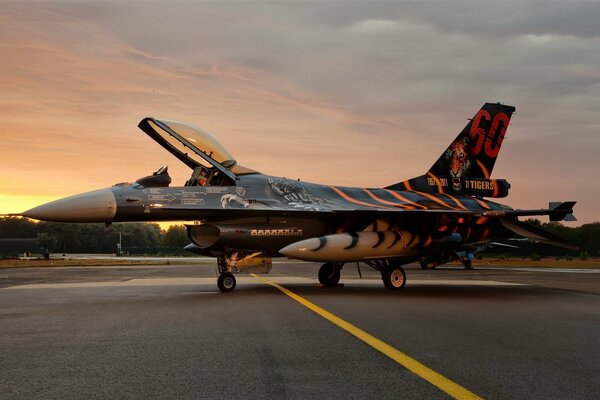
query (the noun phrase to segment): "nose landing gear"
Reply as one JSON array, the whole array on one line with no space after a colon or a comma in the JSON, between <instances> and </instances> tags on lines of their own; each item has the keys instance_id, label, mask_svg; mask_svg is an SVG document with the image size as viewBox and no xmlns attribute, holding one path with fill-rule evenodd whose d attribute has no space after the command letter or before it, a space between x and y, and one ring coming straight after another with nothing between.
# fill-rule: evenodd
<instances>
[{"instance_id":1,"label":"nose landing gear","mask_svg":"<svg viewBox=\"0 0 600 400\"><path fill-rule=\"evenodd\" d=\"M220 291L225 292L229 292L234 290L236 285L236 281L235 277L232 273L226 272L221 274L220 274L217 281L217 285Z\"/></svg>"},{"instance_id":2,"label":"nose landing gear","mask_svg":"<svg viewBox=\"0 0 600 400\"><path fill-rule=\"evenodd\" d=\"M223 256L217 257L217 267L219 275L217 281L217 286L221 292L230 292L234 290L236 286L236 279L232 272L238 271L232 263L228 263L226 258Z\"/></svg>"}]
</instances>

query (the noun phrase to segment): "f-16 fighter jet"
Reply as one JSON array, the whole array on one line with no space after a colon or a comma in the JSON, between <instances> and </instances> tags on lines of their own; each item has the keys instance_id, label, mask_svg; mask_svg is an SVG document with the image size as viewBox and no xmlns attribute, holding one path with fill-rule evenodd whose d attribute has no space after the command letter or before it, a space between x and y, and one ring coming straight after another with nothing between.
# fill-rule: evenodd
<instances>
[{"instance_id":1,"label":"f-16 fighter jet","mask_svg":"<svg viewBox=\"0 0 600 400\"><path fill-rule=\"evenodd\" d=\"M403 289L407 278L401 265L419 261L423 267L458 259L469 269L474 252L517 235L535 241L568 248L576 248L561 238L519 221L517 217L548 215L551 221L573 220L573 202L551 203L547 209L519 210L488 200L508 196L510 185L505 179L492 179L491 175L515 107L486 102L424 175L381 188L346 187L309 183L266 175L238 164L234 157L208 133L189 124L148 117L138 124L142 130L192 170L190 177L183 186L172 186L167 166L133 183L125 183L47 203L24 212L24 216L39 220L69 222L185 221L191 243L185 248L195 253L216 258L219 274L217 283L220 291L232 291L236 286L235 272L270 272L272 257L283 257L323 263L318 272L318 281L326 286L337 286L344 263L361 262L380 272L385 287L391 290Z\"/></svg>"}]
</instances>

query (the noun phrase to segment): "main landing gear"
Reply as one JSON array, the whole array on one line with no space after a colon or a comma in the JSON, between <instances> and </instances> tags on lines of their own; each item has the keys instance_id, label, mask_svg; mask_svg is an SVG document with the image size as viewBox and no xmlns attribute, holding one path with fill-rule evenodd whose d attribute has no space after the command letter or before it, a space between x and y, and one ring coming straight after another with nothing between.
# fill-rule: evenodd
<instances>
[{"instance_id":1,"label":"main landing gear","mask_svg":"<svg viewBox=\"0 0 600 400\"><path fill-rule=\"evenodd\" d=\"M392 290L399 290L403 288L406 282L406 275L404 269L400 266L388 266L381 272L384 285L387 289Z\"/></svg>"},{"instance_id":2,"label":"main landing gear","mask_svg":"<svg viewBox=\"0 0 600 400\"><path fill-rule=\"evenodd\" d=\"M321 284L328 287L334 287L338 285L340 280L341 273L340 272L343 264L333 263L329 262L322 265L319 270L318 275L318 279Z\"/></svg>"},{"instance_id":3,"label":"main landing gear","mask_svg":"<svg viewBox=\"0 0 600 400\"><path fill-rule=\"evenodd\" d=\"M474 269L472 263L474 256L474 252L464 251L459 251L446 254L440 254L436 256L432 257L422 257L418 259L419 264L420 262L421 269L427 270L428 269L434 269L438 266L457 260L462 264L464 268L470 270Z\"/></svg>"},{"instance_id":4,"label":"main landing gear","mask_svg":"<svg viewBox=\"0 0 600 400\"><path fill-rule=\"evenodd\" d=\"M365 261L366 264L381 273L383 283L386 288L390 290L400 290L405 286L406 280L406 273L400 264L386 260L376 260L374 261ZM339 284L340 276L340 271L343 265L342 263L335 263L329 262L322 265L319 270L318 275L319 282L323 285L329 287L334 287Z\"/></svg>"},{"instance_id":5,"label":"main landing gear","mask_svg":"<svg viewBox=\"0 0 600 400\"><path fill-rule=\"evenodd\" d=\"M457 257L462 264L463 264L464 268L470 270L474 269L472 265L472 261L474 258L474 253L472 252L460 252L462 253L457 253Z\"/></svg>"},{"instance_id":6,"label":"main landing gear","mask_svg":"<svg viewBox=\"0 0 600 400\"><path fill-rule=\"evenodd\" d=\"M392 261L384 260L376 260L374 261L367 261L366 264L373 268L381 273L383 283L386 288L390 290L398 290L402 289L405 285L406 281L406 274L404 270L401 265Z\"/></svg>"}]
</instances>

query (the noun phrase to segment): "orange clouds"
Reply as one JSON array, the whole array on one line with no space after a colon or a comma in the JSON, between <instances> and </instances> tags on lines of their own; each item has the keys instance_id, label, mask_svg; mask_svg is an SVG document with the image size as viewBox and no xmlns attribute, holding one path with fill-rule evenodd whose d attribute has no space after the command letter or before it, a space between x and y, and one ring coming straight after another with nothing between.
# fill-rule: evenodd
<instances>
[{"instance_id":1,"label":"orange clouds","mask_svg":"<svg viewBox=\"0 0 600 400\"><path fill-rule=\"evenodd\" d=\"M6 183L2 190L13 192L67 194L142 176L165 162L173 163L173 159L158 147L142 137L135 126L138 120L148 114L186 120L207 128L235 152L245 149L249 154L237 155L241 163L287 175L309 171L308 179L322 176L321 167L314 165L317 159L332 156L341 167L329 164L333 180L347 168L357 174L352 158L359 157L363 141L351 127L357 124L376 125L380 122L358 117L348 112L265 73L226 63L205 68L147 54L129 47L111 35L81 21L50 12L37 14L36 10L16 11L13 19L4 21L5 27L19 25L22 33L13 35L14 42L3 42L1 47L5 54L12 54L10 61L0 66L0 81L6 89L0 105L2 109L2 139L5 150L2 161L4 171L22 184ZM354 144L355 150L335 151L341 141ZM26 184L33 176L41 174L46 178L33 187ZM188 171L184 170L177 178L182 183ZM325 132L329 143L320 143ZM56 32L46 38L48 31Z\"/></svg>"}]
</instances>

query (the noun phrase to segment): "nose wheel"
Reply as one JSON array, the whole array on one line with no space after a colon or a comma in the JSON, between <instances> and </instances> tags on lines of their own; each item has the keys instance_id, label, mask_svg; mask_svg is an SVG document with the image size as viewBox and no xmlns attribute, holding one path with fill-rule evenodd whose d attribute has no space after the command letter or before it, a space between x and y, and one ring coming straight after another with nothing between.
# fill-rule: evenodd
<instances>
[{"instance_id":1,"label":"nose wheel","mask_svg":"<svg viewBox=\"0 0 600 400\"><path fill-rule=\"evenodd\" d=\"M236 279L232 272L236 271L235 264L231 263L223 256L217 258L217 268L219 275L217 281L217 286L221 292L230 292L234 290L236 286Z\"/></svg>"},{"instance_id":2,"label":"nose wheel","mask_svg":"<svg viewBox=\"0 0 600 400\"><path fill-rule=\"evenodd\" d=\"M217 285L220 291L225 292L229 292L234 290L236 285L236 281L235 276L231 273L227 272L219 275L217 282Z\"/></svg>"}]
</instances>

